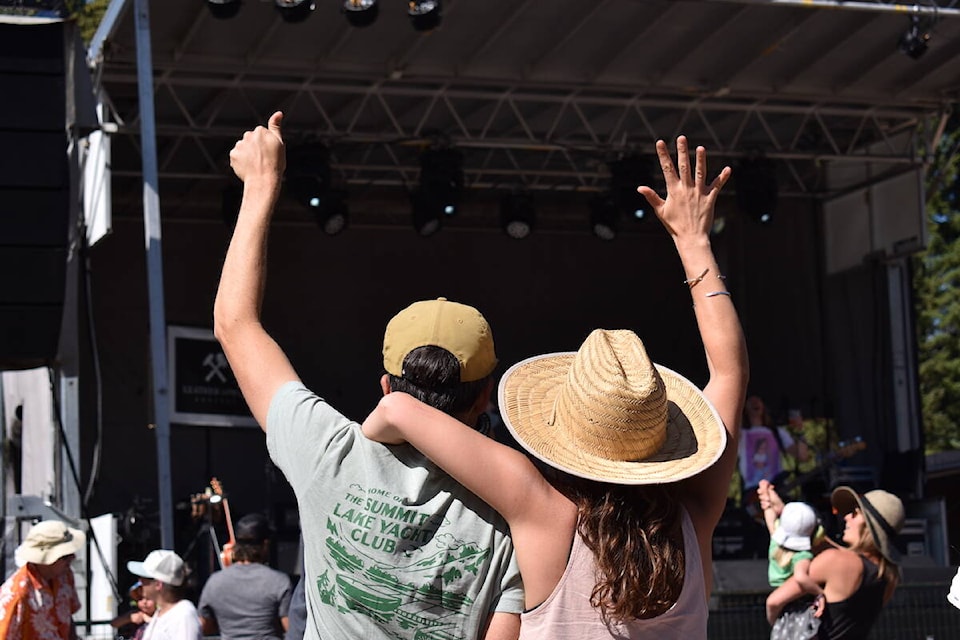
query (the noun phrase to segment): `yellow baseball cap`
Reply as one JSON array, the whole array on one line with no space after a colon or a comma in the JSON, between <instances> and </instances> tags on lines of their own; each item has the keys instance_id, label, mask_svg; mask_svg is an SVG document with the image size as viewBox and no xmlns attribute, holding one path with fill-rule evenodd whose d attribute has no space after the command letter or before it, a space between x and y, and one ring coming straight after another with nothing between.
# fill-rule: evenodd
<instances>
[{"instance_id":1,"label":"yellow baseball cap","mask_svg":"<svg viewBox=\"0 0 960 640\"><path fill-rule=\"evenodd\" d=\"M435 300L415 302L401 311L390 320L386 328L383 347L384 369L394 376L403 377L403 360L414 349L425 346L434 346L442 348L453 354L460 363L460 382L470 382L482 379L491 374L497 364L492 333L488 323L478 310L470 306L450 301L442 297Z\"/></svg>"}]
</instances>

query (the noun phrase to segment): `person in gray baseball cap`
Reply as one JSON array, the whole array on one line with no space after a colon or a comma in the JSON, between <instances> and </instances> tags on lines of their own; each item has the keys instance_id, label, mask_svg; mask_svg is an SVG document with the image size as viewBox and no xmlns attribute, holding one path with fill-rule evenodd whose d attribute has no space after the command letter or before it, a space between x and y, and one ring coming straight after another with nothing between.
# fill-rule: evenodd
<instances>
[{"instance_id":1,"label":"person in gray baseball cap","mask_svg":"<svg viewBox=\"0 0 960 640\"><path fill-rule=\"evenodd\" d=\"M827 549L816 556L810 565L809 576L817 585L814 603L821 621L820 636L838 640L865 637L879 616L881 609L891 598L900 578L898 565L900 557L895 541L905 521L905 510L900 498L884 490L873 490L861 495L850 487L840 486L833 491L831 499L834 511L845 523L841 541L847 546ZM792 577L767 597L767 620L774 620L785 605L802 597L805 591Z\"/></svg>"},{"instance_id":2,"label":"person in gray baseball cap","mask_svg":"<svg viewBox=\"0 0 960 640\"><path fill-rule=\"evenodd\" d=\"M185 597L184 583L186 576L186 569L183 560L173 551L163 549L151 551L143 561L131 561L126 564L129 571L140 578L144 597L153 600L156 604L156 611L145 629L142 640L201 640L202 634L197 610L193 603Z\"/></svg>"}]
</instances>

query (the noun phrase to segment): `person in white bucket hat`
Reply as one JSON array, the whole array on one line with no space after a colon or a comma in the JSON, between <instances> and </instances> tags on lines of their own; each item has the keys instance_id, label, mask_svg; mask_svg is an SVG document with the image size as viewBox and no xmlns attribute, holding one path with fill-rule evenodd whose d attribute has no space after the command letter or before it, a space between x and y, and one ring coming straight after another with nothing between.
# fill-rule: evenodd
<instances>
[{"instance_id":1,"label":"person in white bucket hat","mask_svg":"<svg viewBox=\"0 0 960 640\"><path fill-rule=\"evenodd\" d=\"M19 568L0 588L0 638L33 638L37 640L70 640L76 636L72 614L79 610L80 603L75 587L71 564L76 555L85 545L86 538L83 532L55 519L36 523L15 551L15 561Z\"/></svg>"},{"instance_id":2,"label":"person in white bucket hat","mask_svg":"<svg viewBox=\"0 0 960 640\"><path fill-rule=\"evenodd\" d=\"M706 151L698 147L693 172L685 136L677 139L677 167L662 140L656 145L667 188L666 201L648 187L639 188L671 235L687 277L677 284L689 290L711 377L703 391L683 376L651 360L643 343L632 331L593 330L577 351L531 357L509 368L499 383L499 405L504 422L517 441L542 467L520 452L458 426L448 417L402 393L388 393L362 426L366 437L391 445L408 442L499 511L509 523L524 584L526 612L521 615L520 637L581 640L650 637L668 640L707 637L707 604L712 577L712 533L723 511L736 456L736 442L748 375L746 348L736 311L709 243L716 196L731 173L726 167L712 183L706 183ZM650 303L651 314L663 312Z\"/></svg>"},{"instance_id":3,"label":"person in white bucket hat","mask_svg":"<svg viewBox=\"0 0 960 640\"><path fill-rule=\"evenodd\" d=\"M152 550L143 561L129 561L126 568L134 575L140 578L144 597L154 601L157 609L144 630L142 640L201 640L202 636L200 622L197 610L193 603L185 597L186 568L182 559L173 550Z\"/></svg>"}]
</instances>

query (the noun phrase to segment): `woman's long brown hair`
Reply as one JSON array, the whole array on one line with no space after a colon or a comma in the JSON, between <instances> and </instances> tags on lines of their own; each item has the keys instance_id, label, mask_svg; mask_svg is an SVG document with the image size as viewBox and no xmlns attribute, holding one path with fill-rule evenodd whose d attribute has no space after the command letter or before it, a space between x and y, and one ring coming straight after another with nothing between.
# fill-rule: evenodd
<instances>
[{"instance_id":1,"label":"woman's long brown hair","mask_svg":"<svg viewBox=\"0 0 960 640\"><path fill-rule=\"evenodd\" d=\"M684 583L685 563L680 504L665 486L636 487L597 483L568 477L566 491L579 509L578 533L587 547L593 552L598 570L598 581L591 594L591 604L599 610L604 621L609 623L651 618L666 612L679 598Z\"/></svg>"}]
</instances>

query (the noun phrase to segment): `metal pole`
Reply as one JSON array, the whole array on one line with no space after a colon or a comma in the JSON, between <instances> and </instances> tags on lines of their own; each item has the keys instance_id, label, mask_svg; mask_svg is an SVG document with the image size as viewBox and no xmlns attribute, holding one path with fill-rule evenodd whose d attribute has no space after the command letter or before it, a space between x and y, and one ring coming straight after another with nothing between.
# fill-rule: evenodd
<instances>
[{"instance_id":1,"label":"metal pole","mask_svg":"<svg viewBox=\"0 0 960 640\"><path fill-rule=\"evenodd\" d=\"M960 16L960 9L916 2L911 4L878 0L873 2L867 1L837 0L711 0L715 2L727 2L737 4L749 4L779 6L792 6L810 9L830 9L884 13L897 13L907 15L921 15L933 17L955 17Z\"/></svg>"},{"instance_id":2,"label":"metal pole","mask_svg":"<svg viewBox=\"0 0 960 640\"><path fill-rule=\"evenodd\" d=\"M166 349L166 329L163 287L161 230L158 188L158 168L156 150L156 134L148 0L135 0L135 23L137 50L138 92L140 111L143 178L143 208L147 262L154 425L156 434L161 546L166 549L174 549L170 448L170 435Z\"/></svg>"}]
</instances>

